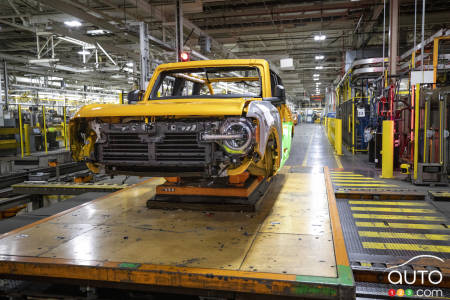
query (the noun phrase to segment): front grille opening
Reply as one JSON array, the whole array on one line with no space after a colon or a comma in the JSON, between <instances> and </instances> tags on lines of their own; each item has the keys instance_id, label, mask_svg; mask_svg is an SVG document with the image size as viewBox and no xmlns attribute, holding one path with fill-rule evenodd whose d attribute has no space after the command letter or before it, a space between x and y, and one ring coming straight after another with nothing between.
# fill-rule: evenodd
<instances>
[{"instance_id":1,"label":"front grille opening","mask_svg":"<svg viewBox=\"0 0 450 300\"><path fill-rule=\"evenodd\" d=\"M155 144L155 152L157 161L176 161L203 162L205 161L206 151L205 147L199 145L197 139L197 134L177 133L167 133L163 141Z\"/></svg>"},{"instance_id":2,"label":"front grille opening","mask_svg":"<svg viewBox=\"0 0 450 300\"><path fill-rule=\"evenodd\" d=\"M148 143L142 143L140 138L139 138L138 134L128 133L108 133L108 145L103 147L103 160L108 162L117 161L124 161L137 162L148 161Z\"/></svg>"}]
</instances>

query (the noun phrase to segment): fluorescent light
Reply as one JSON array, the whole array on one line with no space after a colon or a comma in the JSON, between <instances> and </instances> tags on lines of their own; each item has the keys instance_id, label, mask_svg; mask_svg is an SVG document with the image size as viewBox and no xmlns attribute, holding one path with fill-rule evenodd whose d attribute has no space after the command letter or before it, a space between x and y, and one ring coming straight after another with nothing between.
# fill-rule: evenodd
<instances>
[{"instance_id":1,"label":"fluorescent light","mask_svg":"<svg viewBox=\"0 0 450 300\"><path fill-rule=\"evenodd\" d=\"M319 78L313 78L314 82L315 81L319 80Z\"/></svg>"},{"instance_id":2,"label":"fluorescent light","mask_svg":"<svg viewBox=\"0 0 450 300\"><path fill-rule=\"evenodd\" d=\"M77 20L72 20L70 21L65 21L64 24L69 27L79 27L83 24Z\"/></svg>"},{"instance_id":3,"label":"fluorescent light","mask_svg":"<svg viewBox=\"0 0 450 300\"><path fill-rule=\"evenodd\" d=\"M92 30L88 30L87 29L86 34L91 35L97 36L102 35L110 34L112 32L107 30L101 29L94 29Z\"/></svg>"},{"instance_id":4,"label":"fluorescent light","mask_svg":"<svg viewBox=\"0 0 450 300\"><path fill-rule=\"evenodd\" d=\"M319 35L315 35L314 38L315 41L322 41L326 39L326 36L321 34Z\"/></svg>"},{"instance_id":5,"label":"fluorescent light","mask_svg":"<svg viewBox=\"0 0 450 300\"><path fill-rule=\"evenodd\" d=\"M324 59L324 56L322 55L316 55L315 58L316 60L320 60Z\"/></svg>"},{"instance_id":6,"label":"fluorescent light","mask_svg":"<svg viewBox=\"0 0 450 300\"><path fill-rule=\"evenodd\" d=\"M316 85L320 85L321 83L322 82L317 82Z\"/></svg>"},{"instance_id":7,"label":"fluorescent light","mask_svg":"<svg viewBox=\"0 0 450 300\"><path fill-rule=\"evenodd\" d=\"M90 52L86 50L81 50L83 51L79 51L78 54L83 55L89 55L90 53Z\"/></svg>"},{"instance_id":8,"label":"fluorescent light","mask_svg":"<svg viewBox=\"0 0 450 300\"><path fill-rule=\"evenodd\" d=\"M133 67L134 63L133 65L133 62L130 62L126 63L126 66L129 67Z\"/></svg>"},{"instance_id":9,"label":"fluorescent light","mask_svg":"<svg viewBox=\"0 0 450 300\"><path fill-rule=\"evenodd\" d=\"M323 69L323 66L316 66L315 69Z\"/></svg>"},{"instance_id":10,"label":"fluorescent light","mask_svg":"<svg viewBox=\"0 0 450 300\"><path fill-rule=\"evenodd\" d=\"M321 75L319 74L313 74L314 77L319 77Z\"/></svg>"}]
</instances>

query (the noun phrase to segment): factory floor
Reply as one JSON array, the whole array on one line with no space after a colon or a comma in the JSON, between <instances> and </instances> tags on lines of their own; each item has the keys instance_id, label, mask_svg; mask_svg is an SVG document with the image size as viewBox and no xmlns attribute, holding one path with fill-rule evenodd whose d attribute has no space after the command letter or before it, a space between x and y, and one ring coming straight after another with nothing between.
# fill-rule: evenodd
<instances>
[{"instance_id":1,"label":"factory floor","mask_svg":"<svg viewBox=\"0 0 450 300\"><path fill-rule=\"evenodd\" d=\"M114 183L141 183L110 194L94 195L69 199L73 202L53 212L43 211L37 222L3 235L0 239L0 273L18 272L15 275L58 277L81 280L100 280L115 285L125 281L129 284L149 284L198 289L259 294L271 294L312 297L314 293L325 293L332 298L351 299L355 288L357 296L372 295L387 296L386 286L379 282L380 271L400 264L418 255L434 255L444 259L450 258L449 201L432 201L428 195L429 190L448 190L448 187L419 187L405 181L398 173L395 179L379 179L380 171L367 162L367 154L352 155L346 151L343 156L337 156L330 145L322 125L301 123L296 126L290 157L261 201L261 208L253 213L147 209L145 203L154 194L154 186L162 182L160 178L147 179L116 177ZM441 270L446 281L450 276L450 270L446 264L429 258L421 258L413 263L422 268ZM320 286L327 282L326 290ZM450 292L445 284L445 293Z\"/></svg>"},{"instance_id":2,"label":"factory floor","mask_svg":"<svg viewBox=\"0 0 450 300\"><path fill-rule=\"evenodd\" d=\"M349 180L332 180L336 191L343 190L361 190L366 189L374 190L407 191L425 192L432 191L449 191L449 186L420 186L414 185L407 179L407 175L402 174L398 171L394 171L394 178L390 179L381 179L381 169L375 168L375 164L368 162L368 154L364 153L360 153L353 155L343 146L343 156L336 155L328 140L324 127L320 124L304 123L300 123L294 128L295 135L293 140L291 153L287 165L292 167L301 168L305 172L309 171L314 172L326 166L338 173L350 175L353 174L363 178L359 179L354 177L349 178Z\"/></svg>"}]
</instances>

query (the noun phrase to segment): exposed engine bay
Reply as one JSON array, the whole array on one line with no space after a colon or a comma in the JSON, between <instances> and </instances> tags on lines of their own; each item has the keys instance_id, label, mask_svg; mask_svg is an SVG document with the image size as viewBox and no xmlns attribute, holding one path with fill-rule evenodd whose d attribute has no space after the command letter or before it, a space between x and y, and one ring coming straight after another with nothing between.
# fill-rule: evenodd
<instances>
[{"instance_id":1,"label":"exposed engine bay","mask_svg":"<svg viewBox=\"0 0 450 300\"><path fill-rule=\"evenodd\" d=\"M99 165L108 174L139 174L163 176L179 176L180 172L185 176L219 177L227 176L226 170L231 167L241 165L244 159L253 152L256 141L255 133L257 125L257 121L247 118L231 117L220 120L202 119L185 119L149 121L133 120L120 123L103 122L97 119L81 122L79 133L80 143L87 147L91 141L95 143L85 154L84 159L88 162ZM90 137L84 133L90 132ZM256 151L253 155L257 156Z\"/></svg>"}]
</instances>

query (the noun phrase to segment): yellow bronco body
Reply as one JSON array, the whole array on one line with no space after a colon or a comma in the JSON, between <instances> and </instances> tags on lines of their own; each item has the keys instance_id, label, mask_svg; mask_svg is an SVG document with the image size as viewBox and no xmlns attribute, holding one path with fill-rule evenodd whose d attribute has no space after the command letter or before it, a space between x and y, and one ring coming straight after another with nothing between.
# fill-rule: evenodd
<instances>
[{"instance_id":1,"label":"yellow bronco body","mask_svg":"<svg viewBox=\"0 0 450 300\"><path fill-rule=\"evenodd\" d=\"M70 136L72 156L76 161L85 161L92 171L113 174L144 175L148 176L209 177L221 177L240 174L246 171L255 176L272 176L280 169L289 156L293 127L291 115L285 103L284 89L280 77L270 69L267 61L260 59L233 59L197 61L163 64L157 67L146 90L129 93L129 104L95 104L87 105L80 109L70 121Z\"/></svg>"}]
</instances>

